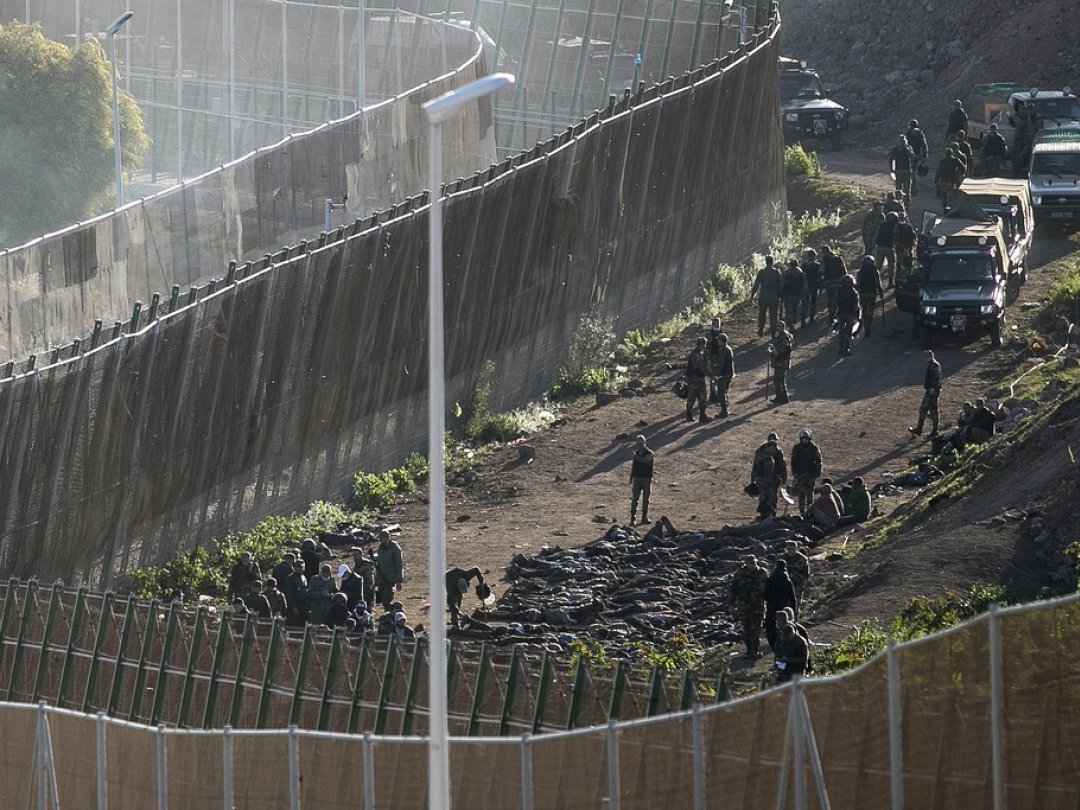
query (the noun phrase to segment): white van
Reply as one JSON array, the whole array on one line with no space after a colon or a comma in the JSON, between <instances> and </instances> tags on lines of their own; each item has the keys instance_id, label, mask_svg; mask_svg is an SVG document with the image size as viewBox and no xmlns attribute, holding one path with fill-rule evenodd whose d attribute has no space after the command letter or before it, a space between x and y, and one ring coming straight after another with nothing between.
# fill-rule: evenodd
<instances>
[{"instance_id":1,"label":"white van","mask_svg":"<svg viewBox=\"0 0 1080 810\"><path fill-rule=\"evenodd\" d=\"M1034 139L1028 179L1036 220L1080 220L1080 129L1042 130Z\"/></svg>"}]
</instances>

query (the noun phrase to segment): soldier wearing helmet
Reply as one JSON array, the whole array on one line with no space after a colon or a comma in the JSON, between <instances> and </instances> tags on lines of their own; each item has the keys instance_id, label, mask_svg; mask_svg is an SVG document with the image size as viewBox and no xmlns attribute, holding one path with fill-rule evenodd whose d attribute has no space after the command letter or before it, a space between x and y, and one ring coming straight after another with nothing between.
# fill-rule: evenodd
<instances>
[{"instance_id":1,"label":"soldier wearing helmet","mask_svg":"<svg viewBox=\"0 0 1080 810\"><path fill-rule=\"evenodd\" d=\"M904 134L915 156L916 164L912 176L912 182L911 193L914 197L917 193L917 181L920 171L925 175L925 166L928 156L928 148L926 139L917 119L911 119Z\"/></svg>"},{"instance_id":2,"label":"soldier wearing helmet","mask_svg":"<svg viewBox=\"0 0 1080 810\"><path fill-rule=\"evenodd\" d=\"M861 315L860 301L855 285L855 278L849 274L844 276L837 294L837 303L835 323L839 338L839 355L844 356L850 356L854 329L860 321Z\"/></svg>"},{"instance_id":3,"label":"soldier wearing helmet","mask_svg":"<svg viewBox=\"0 0 1080 810\"><path fill-rule=\"evenodd\" d=\"M736 611L739 617L747 657L754 658L759 656L760 638L764 616L764 592L768 574L753 555L748 555L744 560L744 565L734 573L729 588L729 603Z\"/></svg>"},{"instance_id":4,"label":"soldier wearing helmet","mask_svg":"<svg viewBox=\"0 0 1080 810\"><path fill-rule=\"evenodd\" d=\"M811 428L805 427L799 431L798 440L792 449L790 459L791 473L794 480L794 492L796 496L800 513L805 515L814 498L814 494L822 469L822 459L819 447L813 441Z\"/></svg>"}]
</instances>

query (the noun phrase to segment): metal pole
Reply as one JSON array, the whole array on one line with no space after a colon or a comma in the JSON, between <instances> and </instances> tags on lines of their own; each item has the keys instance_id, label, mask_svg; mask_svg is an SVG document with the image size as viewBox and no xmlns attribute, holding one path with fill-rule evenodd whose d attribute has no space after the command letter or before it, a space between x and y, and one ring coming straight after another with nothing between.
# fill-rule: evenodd
<instances>
[{"instance_id":1,"label":"metal pole","mask_svg":"<svg viewBox=\"0 0 1080 810\"><path fill-rule=\"evenodd\" d=\"M374 756L371 732L365 732L363 736L362 752L363 760L363 774L364 806L365 810L375 810L374 765Z\"/></svg>"},{"instance_id":2,"label":"metal pole","mask_svg":"<svg viewBox=\"0 0 1080 810\"><path fill-rule=\"evenodd\" d=\"M289 133L288 120L288 33L287 10L287 0L282 0L281 25L281 47L282 69L282 113L283 137L288 137Z\"/></svg>"},{"instance_id":3,"label":"metal pole","mask_svg":"<svg viewBox=\"0 0 1080 810\"><path fill-rule=\"evenodd\" d=\"M694 704L692 712L693 776L693 784L694 806L695 810L705 810L704 767L703 733L702 724L702 708L701 704Z\"/></svg>"},{"instance_id":4,"label":"metal pole","mask_svg":"<svg viewBox=\"0 0 1080 810\"><path fill-rule=\"evenodd\" d=\"M365 66L366 54L366 11L364 0L359 0L357 24L357 109L362 109L366 102L366 70Z\"/></svg>"},{"instance_id":5,"label":"metal pole","mask_svg":"<svg viewBox=\"0 0 1080 810\"><path fill-rule=\"evenodd\" d=\"M890 640L887 653L890 760L891 802L892 810L903 810L903 764L902 741L902 710L900 684L900 671L898 655L895 642Z\"/></svg>"},{"instance_id":6,"label":"metal pole","mask_svg":"<svg viewBox=\"0 0 1080 810\"><path fill-rule=\"evenodd\" d=\"M157 804L158 810L167 810L167 784L166 735L163 726L158 726L156 730L157 778ZM158 689L161 685L159 680Z\"/></svg>"},{"instance_id":7,"label":"metal pole","mask_svg":"<svg viewBox=\"0 0 1080 810\"><path fill-rule=\"evenodd\" d=\"M46 741L45 728L46 721L45 716L45 702L39 702L37 712L35 756L37 776L37 804L38 810L48 810L47 777L47 760L45 752Z\"/></svg>"},{"instance_id":8,"label":"metal pole","mask_svg":"<svg viewBox=\"0 0 1080 810\"><path fill-rule=\"evenodd\" d=\"M990 606L988 619L989 625L991 708L991 750L993 797L993 810L1005 810L1004 759L1003 675L999 606L995 603Z\"/></svg>"},{"instance_id":9,"label":"metal pole","mask_svg":"<svg viewBox=\"0 0 1080 810\"><path fill-rule=\"evenodd\" d=\"M797 675L793 683L791 710L796 714L792 725L793 747L793 769L795 806L796 810L806 810L806 802L804 772L805 738L805 726L803 720L801 687Z\"/></svg>"},{"instance_id":10,"label":"metal pole","mask_svg":"<svg viewBox=\"0 0 1080 810\"><path fill-rule=\"evenodd\" d=\"M289 725L288 730L288 764L289 784L290 810L299 810L300 806L299 793L299 761L297 725Z\"/></svg>"},{"instance_id":11,"label":"metal pole","mask_svg":"<svg viewBox=\"0 0 1080 810\"><path fill-rule=\"evenodd\" d=\"M177 155L177 184L183 181L183 76L182 59L182 16L183 0L177 0L176 11L176 75L177 97L177 124L176 133Z\"/></svg>"},{"instance_id":12,"label":"metal pole","mask_svg":"<svg viewBox=\"0 0 1080 810\"><path fill-rule=\"evenodd\" d=\"M613 810L618 810L620 803L620 782L617 725L615 720L609 720L607 728L607 760L608 782L608 800L607 807Z\"/></svg>"},{"instance_id":13,"label":"metal pole","mask_svg":"<svg viewBox=\"0 0 1080 810\"><path fill-rule=\"evenodd\" d=\"M529 744L531 735L525 732L521 739L521 777L522 783L521 787L522 795L521 810L532 810L533 805L532 786L532 762L531 749Z\"/></svg>"},{"instance_id":14,"label":"metal pole","mask_svg":"<svg viewBox=\"0 0 1080 810\"><path fill-rule=\"evenodd\" d=\"M229 133L229 153L230 161L235 160L237 151L236 136L236 74L235 51L235 0L228 0L228 41L227 50L229 57L229 110L230 114Z\"/></svg>"},{"instance_id":15,"label":"metal pole","mask_svg":"<svg viewBox=\"0 0 1080 810\"><path fill-rule=\"evenodd\" d=\"M116 59L115 34L110 32L109 36L112 82L112 101L113 123L114 153L115 185L116 206L117 210L123 206L123 199L121 165L121 147L119 117L118 88Z\"/></svg>"},{"instance_id":16,"label":"metal pole","mask_svg":"<svg viewBox=\"0 0 1080 810\"><path fill-rule=\"evenodd\" d=\"M107 750L106 729L106 715L100 711L96 717L96 793L98 810L107 810L107 763L106 754Z\"/></svg>"},{"instance_id":17,"label":"metal pole","mask_svg":"<svg viewBox=\"0 0 1080 810\"><path fill-rule=\"evenodd\" d=\"M225 726L222 730L222 763L223 769L222 773L223 785L223 810L233 810L233 772L231 726Z\"/></svg>"},{"instance_id":18,"label":"metal pole","mask_svg":"<svg viewBox=\"0 0 1080 810\"><path fill-rule=\"evenodd\" d=\"M451 91L423 105L428 119L429 256L428 293L429 346L428 370L429 416L429 590L431 607L430 622L430 672L429 677L430 711L428 807L432 810L449 810L450 802L447 702L447 672L445 598L445 462L444 454L445 402L443 264L441 197L442 156L441 151L441 124L455 116L466 103L478 100L514 82L514 76L496 73L476 80L455 91Z\"/></svg>"}]
</instances>

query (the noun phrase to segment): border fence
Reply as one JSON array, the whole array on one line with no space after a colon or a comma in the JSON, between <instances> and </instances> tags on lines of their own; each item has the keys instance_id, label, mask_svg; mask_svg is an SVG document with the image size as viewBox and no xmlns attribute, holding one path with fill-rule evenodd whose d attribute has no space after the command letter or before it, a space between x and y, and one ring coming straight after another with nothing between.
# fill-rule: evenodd
<instances>
[{"instance_id":1,"label":"border fence","mask_svg":"<svg viewBox=\"0 0 1080 810\"><path fill-rule=\"evenodd\" d=\"M0 498L0 571L10 575L104 584L133 567L151 565L231 529L244 530L263 514L301 511L316 499L346 494L355 469L382 470L423 446L426 436L426 324L426 200L421 197L251 263L230 266L222 279L183 295L178 287L122 323L51 353L41 368L33 360L0 367L0 460L6 475ZM719 263L744 259L782 225L784 187L775 70L779 17L757 32L746 47L702 68L620 99L544 144L445 187L447 401L464 401L479 369L491 361L500 384L492 407L516 407L545 391L563 361L567 337L585 312L617 318L619 330L647 328L690 302ZM297 198L278 191L305 188L320 166L338 166L336 129L326 128L225 170L205 210L230 210L245 228L287 222ZM241 176L251 180L250 221L224 205ZM199 200L185 187L169 223L198 223ZM118 211L121 232L144 221L135 206ZM199 254L198 228L178 243L189 257ZM71 255L93 257L72 233ZM464 126L484 130L481 109ZM412 98L396 114L420 115ZM97 244L113 245L112 222ZM80 279L77 263L64 270Z\"/></svg>"},{"instance_id":2,"label":"border fence","mask_svg":"<svg viewBox=\"0 0 1080 810\"><path fill-rule=\"evenodd\" d=\"M427 732L427 643L382 636L359 636L312 626L296 629L253 617L158 603L28 582L0 584L0 699L10 702L47 702L60 707L153 725L212 728L283 728L290 725L320 731L409 735ZM728 697L727 680L704 683L685 672L668 672L661 667L596 666L583 657L571 665L561 651L521 643L508 647L453 643L449 652L448 707L451 731L466 736L488 736L542 732L595 725L613 720L665 714L708 699Z\"/></svg>"},{"instance_id":3,"label":"border fence","mask_svg":"<svg viewBox=\"0 0 1080 810\"><path fill-rule=\"evenodd\" d=\"M1080 757L1080 666L1074 653L1080 643L1080 596L1045 603L997 610L933 636L895 646L857 670L841 676L794 682L745 699L675 714L574 731L513 738L452 737L450 751L452 800L456 806L476 808L573 809L740 806L790 808L866 807L1075 808L1080 800L1076 763ZM0 730L5 740L5 757L0 760L0 800L6 806L75 807L119 808L236 806L414 808L426 807L425 739L311 732L294 728L262 731L157 729L45 706L0 704Z\"/></svg>"}]
</instances>

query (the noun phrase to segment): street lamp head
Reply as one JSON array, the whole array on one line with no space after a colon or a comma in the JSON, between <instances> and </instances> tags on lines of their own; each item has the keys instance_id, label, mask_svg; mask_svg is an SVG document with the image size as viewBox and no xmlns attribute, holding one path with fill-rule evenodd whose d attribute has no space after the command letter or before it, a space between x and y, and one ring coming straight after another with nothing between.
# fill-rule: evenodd
<instances>
[{"instance_id":1,"label":"street lamp head","mask_svg":"<svg viewBox=\"0 0 1080 810\"><path fill-rule=\"evenodd\" d=\"M110 36L115 35L120 28L129 20L133 17L134 12L128 9L115 19L106 29L106 33Z\"/></svg>"},{"instance_id":2,"label":"street lamp head","mask_svg":"<svg viewBox=\"0 0 1080 810\"><path fill-rule=\"evenodd\" d=\"M446 92L440 96L423 104L423 108L431 124L441 124L452 118L467 104L513 84L515 80L514 74L504 73L494 73L473 81L460 88Z\"/></svg>"}]
</instances>

